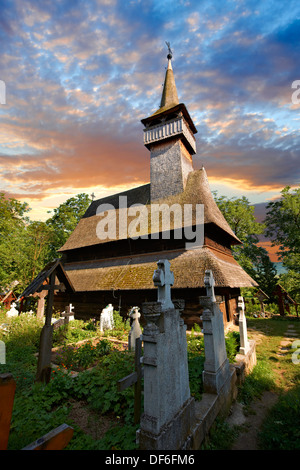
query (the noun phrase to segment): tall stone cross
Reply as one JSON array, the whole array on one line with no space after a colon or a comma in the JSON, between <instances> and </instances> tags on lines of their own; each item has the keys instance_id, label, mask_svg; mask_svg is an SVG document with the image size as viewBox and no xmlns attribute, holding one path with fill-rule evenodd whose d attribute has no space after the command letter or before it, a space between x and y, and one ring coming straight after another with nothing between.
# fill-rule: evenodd
<instances>
[{"instance_id":1,"label":"tall stone cross","mask_svg":"<svg viewBox=\"0 0 300 470\"><path fill-rule=\"evenodd\" d=\"M132 320L132 324L131 329L129 333L128 340L128 346L129 350L134 350L135 348L136 338L137 338L141 337L142 333L141 327L140 326L139 319L141 315L139 311L139 307L133 307L129 315Z\"/></svg>"},{"instance_id":2,"label":"tall stone cross","mask_svg":"<svg viewBox=\"0 0 300 470\"><path fill-rule=\"evenodd\" d=\"M238 299L239 321L240 343L240 354L246 355L249 350L250 347L247 334L247 326L245 314L244 309L245 306L243 297L239 295Z\"/></svg>"},{"instance_id":3,"label":"tall stone cross","mask_svg":"<svg viewBox=\"0 0 300 470\"><path fill-rule=\"evenodd\" d=\"M214 290L215 282L213 276L213 274L211 270L206 270L205 272L204 283L206 288L207 296L210 297L212 302L216 302L216 300Z\"/></svg>"},{"instance_id":4,"label":"tall stone cross","mask_svg":"<svg viewBox=\"0 0 300 470\"><path fill-rule=\"evenodd\" d=\"M174 273L170 269L170 261L166 260L159 260L157 263L158 268L154 272L153 279L154 285L158 287L158 297L157 301L161 303L163 311L164 310L175 308L171 300L171 287L174 283Z\"/></svg>"}]
</instances>

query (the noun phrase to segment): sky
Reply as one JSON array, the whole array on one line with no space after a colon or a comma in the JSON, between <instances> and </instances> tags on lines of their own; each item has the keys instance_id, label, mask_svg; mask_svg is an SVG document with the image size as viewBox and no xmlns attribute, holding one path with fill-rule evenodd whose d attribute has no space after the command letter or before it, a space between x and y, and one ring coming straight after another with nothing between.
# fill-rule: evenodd
<instances>
[{"instance_id":1,"label":"sky","mask_svg":"<svg viewBox=\"0 0 300 470\"><path fill-rule=\"evenodd\" d=\"M33 220L46 220L57 206L78 193L96 194L96 199L150 182L150 154L143 144L143 126L140 122L159 108L167 60L166 41L170 42L173 53L172 63L180 102L185 104L198 130L196 135L197 153L193 158L195 169L205 167L212 190L228 197L246 196L252 204L261 204L277 199L283 186L299 187L300 165L300 92L292 88L297 79L300 90L300 0L201 0L42 0L0 0L0 191L29 204L31 210L28 215Z\"/></svg>"}]
</instances>

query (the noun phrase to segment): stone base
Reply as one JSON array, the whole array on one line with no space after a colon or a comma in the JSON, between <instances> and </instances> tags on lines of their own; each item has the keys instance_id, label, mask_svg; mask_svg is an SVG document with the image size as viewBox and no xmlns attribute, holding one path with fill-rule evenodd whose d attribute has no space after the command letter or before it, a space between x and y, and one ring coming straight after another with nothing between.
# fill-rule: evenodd
<instances>
[{"instance_id":1,"label":"stone base","mask_svg":"<svg viewBox=\"0 0 300 470\"><path fill-rule=\"evenodd\" d=\"M140 450L176 450L185 449L190 439L190 435L191 431L194 427L195 419L195 403L194 398L190 397L186 402L181 409L170 422L163 426L158 434L154 434L148 431L141 429L137 430L137 441ZM142 415L141 424L144 419L150 419L152 418Z\"/></svg>"},{"instance_id":2,"label":"stone base","mask_svg":"<svg viewBox=\"0 0 300 470\"><path fill-rule=\"evenodd\" d=\"M236 361L234 365L236 369L237 379L237 385L238 385L242 384L245 379L245 376L249 373L250 373L253 368L256 364L256 344L254 340L250 340L249 343L249 348L248 352L244 355L245 354L237 354L235 360Z\"/></svg>"},{"instance_id":3,"label":"stone base","mask_svg":"<svg viewBox=\"0 0 300 470\"><path fill-rule=\"evenodd\" d=\"M188 450L200 450L200 447L207 435L217 416L225 417L228 413L233 401L235 401L237 396L236 377L236 369L231 365L229 367L229 373L226 381L218 394L204 393L200 402L195 402L195 411L196 423L191 433L190 440L185 448Z\"/></svg>"},{"instance_id":4,"label":"stone base","mask_svg":"<svg viewBox=\"0 0 300 470\"><path fill-rule=\"evenodd\" d=\"M204 370L203 373L203 386L204 392L208 393L217 394L219 393L226 382L230 374L229 363L228 359L226 359L217 371L213 372Z\"/></svg>"}]
</instances>

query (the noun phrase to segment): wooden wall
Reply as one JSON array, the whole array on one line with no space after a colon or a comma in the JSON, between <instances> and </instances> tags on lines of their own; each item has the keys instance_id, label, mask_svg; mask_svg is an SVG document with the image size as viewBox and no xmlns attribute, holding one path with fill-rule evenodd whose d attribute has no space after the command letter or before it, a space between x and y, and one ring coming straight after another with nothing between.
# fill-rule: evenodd
<instances>
[{"instance_id":1,"label":"wooden wall","mask_svg":"<svg viewBox=\"0 0 300 470\"><path fill-rule=\"evenodd\" d=\"M111 303L116 311L121 307L121 314L127 313L132 306L137 306L141 308L143 302L157 300L157 289L139 290L86 292L78 292L73 294L61 293L57 293L54 298L54 309L57 311L63 311L70 302L74 307L75 318L85 320L92 318L99 320L102 309ZM202 324L200 317L202 313L202 308L199 303L199 296L207 295L205 289L197 288L199 289L172 289L172 299L185 299L185 308L182 317L189 330L195 323L201 326ZM230 289L220 288L215 291L220 308L223 314L224 325L234 320L234 316L237 312L237 298L239 294L239 289ZM142 324L144 319L141 319Z\"/></svg>"}]
</instances>

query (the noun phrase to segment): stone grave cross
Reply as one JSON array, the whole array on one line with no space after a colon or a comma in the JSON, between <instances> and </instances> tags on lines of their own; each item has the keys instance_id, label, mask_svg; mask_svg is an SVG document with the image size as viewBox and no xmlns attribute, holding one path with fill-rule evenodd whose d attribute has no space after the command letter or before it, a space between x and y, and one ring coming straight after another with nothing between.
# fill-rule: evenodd
<instances>
[{"instance_id":1,"label":"stone grave cross","mask_svg":"<svg viewBox=\"0 0 300 470\"><path fill-rule=\"evenodd\" d=\"M64 310L61 314L61 318L54 322L53 327L55 329L56 329L63 325L67 325L68 324L70 320L74 320L74 311L73 313L74 306L70 303L69 305L65 307L65 312Z\"/></svg>"},{"instance_id":2,"label":"stone grave cross","mask_svg":"<svg viewBox=\"0 0 300 470\"><path fill-rule=\"evenodd\" d=\"M128 337L128 346L129 350L134 350L135 346L136 338L138 338L142 335L142 331L140 326L139 319L141 315L139 311L139 307L133 307L131 310L129 315L132 320L131 330L130 331Z\"/></svg>"},{"instance_id":3,"label":"stone grave cross","mask_svg":"<svg viewBox=\"0 0 300 470\"><path fill-rule=\"evenodd\" d=\"M174 306L171 300L171 287L174 283L174 273L170 269L170 262L166 259L164 260L160 260L157 262L158 268L154 272L153 279L154 285L158 287L158 295L157 302L160 302L163 310L174 308Z\"/></svg>"},{"instance_id":4,"label":"stone grave cross","mask_svg":"<svg viewBox=\"0 0 300 470\"><path fill-rule=\"evenodd\" d=\"M207 296L199 297L200 304L204 307L202 316L204 337L205 359L203 374L203 388L206 393L218 394L228 380L230 376L229 362L227 357L224 332L223 315L216 301L214 290L215 284L211 270L206 270L204 280L207 292Z\"/></svg>"},{"instance_id":5,"label":"stone grave cross","mask_svg":"<svg viewBox=\"0 0 300 470\"><path fill-rule=\"evenodd\" d=\"M205 271L204 284L206 288L207 296L210 297L212 302L216 302L216 300L214 290L215 283L212 271L211 270L207 270Z\"/></svg>"},{"instance_id":6,"label":"stone grave cross","mask_svg":"<svg viewBox=\"0 0 300 470\"><path fill-rule=\"evenodd\" d=\"M147 323L144 328L143 332L144 354L143 358L144 372L144 408L137 436L141 450L175 450L183 448L188 441L191 430L194 425L194 400L190 393L187 354L186 326L180 316L183 307L183 302L176 301L172 302L171 297L171 287L174 283L174 274L170 270L170 262L166 259L157 261L158 269L154 270L153 279L154 284L158 289L157 302L143 302L142 307L142 312Z\"/></svg>"},{"instance_id":7,"label":"stone grave cross","mask_svg":"<svg viewBox=\"0 0 300 470\"><path fill-rule=\"evenodd\" d=\"M244 309L244 300L242 296L239 296L238 299L239 321L240 343L240 354L246 355L249 350L250 346L248 341L247 332L247 327L245 314Z\"/></svg>"}]
</instances>

